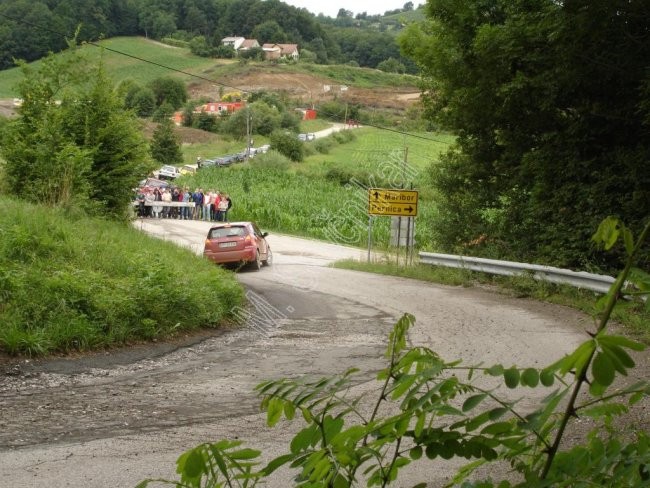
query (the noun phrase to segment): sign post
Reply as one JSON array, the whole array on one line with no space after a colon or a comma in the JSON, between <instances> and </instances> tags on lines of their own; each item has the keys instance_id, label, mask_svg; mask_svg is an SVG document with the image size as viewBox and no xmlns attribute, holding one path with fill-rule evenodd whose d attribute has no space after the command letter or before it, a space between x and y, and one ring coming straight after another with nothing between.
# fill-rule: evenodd
<instances>
[{"instance_id":1,"label":"sign post","mask_svg":"<svg viewBox=\"0 0 650 488\"><path fill-rule=\"evenodd\" d=\"M371 238L372 216L392 216L400 217L400 224L398 230L397 248L401 246L401 217L406 217L407 224L406 247L412 246L413 232L411 217L417 216L418 208L418 191L414 190L390 189L368 188L368 213L369 217L368 254L368 262L370 262L371 246Z\"/></svg>"},{"instance_id":2,"label":"sign post","mask_svg":"<svg viewBox=\"0 0 650 488\"><path fill-rule=\"evenodd\" d=\"M411 217L417 216L418 204L418 191L414 190L398 190L370 188L368 191L368 214L378 216L388 216Z\"/></svg>"}]
</instances>

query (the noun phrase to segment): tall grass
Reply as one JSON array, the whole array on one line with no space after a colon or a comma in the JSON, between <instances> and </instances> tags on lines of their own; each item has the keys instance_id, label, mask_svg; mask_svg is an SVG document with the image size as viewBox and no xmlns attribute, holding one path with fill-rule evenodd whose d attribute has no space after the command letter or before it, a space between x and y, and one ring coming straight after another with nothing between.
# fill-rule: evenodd
<instances>
[{"instance_id":1,"label":"tall grass","mask_svg":"<svg viewBox=\"0 0 650 488\"><path fill-rule=\"evenodd\" d=\"M135 341L169 336L181 331L187 331L205 327L218 327L230 319L232 311L243 302L243 291L230 273L217 268L185 249L148 237L135 229L99 219L73 218L57 211L1 197L3 211L0 215L0 348L8 353L32 355L98 348Z\"/></svg>"},{"instance_id":2,"label":"tall grass","mask_svg":"<svg viewBox=\"0 0 650 488\"><path fill-rule=\"evenodd\" d=\"M186 177L178 182L182 185L224 191L230 194L235 205L229 215L231 220L255 220L264 228L349 245L366 247L368 237L368 187L398 188L404 183L420 190L424 177L424 168L436 159L439 153L449 146L447 136L429 136L432 140L402 136L369 128L339 133L307 144L310 154L303 163L272 164L279 155L258 156L249 163L226 168L205 168L192 177ZM420 196L416 226L416 245L423 249L433 249L432 230L437 210L428 192L422 191ZM372 236L375 247L388 247L390 217L375 217L372 224ZM404 143L411 144L406 164L404 162ZM327 145L326 154L319 153L317 149L323 144Z\"/></svg>"}]
</instances>

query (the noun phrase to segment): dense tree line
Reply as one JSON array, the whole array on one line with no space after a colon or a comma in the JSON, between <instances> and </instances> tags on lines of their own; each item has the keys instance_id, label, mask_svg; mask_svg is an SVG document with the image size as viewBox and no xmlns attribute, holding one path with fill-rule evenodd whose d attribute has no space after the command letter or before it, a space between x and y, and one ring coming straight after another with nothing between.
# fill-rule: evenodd
<instances>
[{"instance_id":1,"label":"dense tree line","mask_svg":"<svg viewBox=\"0 0 650 488\"><path fill-rule=\"evenodd\" d=\"M172 37L193 43L192 47L198 54L220 56L219 46L222 38L232 35L257 38L261 42L295 43L316 55L315 60L321 63L342 63L352 61L363 67L376 67L380 62L392 57L398 60L412 71L415 66L401 57L394 35L358 23L348 25L340 20L334 29L306 10L293 7L278 0L45 0L38 1L19 0L0 0L0 70L14 66L14 59L32 61L41 58L50 51L56 52L66 47L65 37L75 37L80 41L95 41L101 38L122 35L141 35L155 39Z\"/></svg>"},{"instance_id":2,"label":"dense tree line","mask_svg":"<svg viewBox=\"0 0 650 488\"><path fill-rule=\"evenodd\" d=\"M605 215L621 217L630 227L639 229L650 214L650 24L645 0L494 0L463 2L429 0L426 9L429 21L411 28L403 37L403 46L422 68L429 115L440 126L458 134L458 145L431 168L432 182L441 196L435 233L448 250L466 250L471 243L484 242L487 246L483 252L582 268L596 257L589 238Z\"/></svg>"}]
</instances>

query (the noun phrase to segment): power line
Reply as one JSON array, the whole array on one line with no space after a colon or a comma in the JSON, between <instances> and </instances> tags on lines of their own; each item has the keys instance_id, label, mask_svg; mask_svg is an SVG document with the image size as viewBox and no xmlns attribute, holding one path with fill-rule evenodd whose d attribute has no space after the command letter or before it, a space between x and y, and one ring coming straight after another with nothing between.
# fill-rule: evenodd
<instances>
[{"instance_id":1,"label":"power line","mask_svg":"<svg viewBox=\"0 0 650 488\"><path fill-rule=\"evenodd\" d=\"M102 49L149 64L194 78L209 82L218 85L245 93L253 93L252 91L217 81L213 79L192 73L172 67L150 60L105 46L93 41L86 41L83 43ZM449 145L449 142L424 136L413 134L395 129L370 123L364 123L363 126L379 129L422 140L441 143ZM0 12L0 17L38 29L57 35L65 39L67 36L62 33L23 19L17 19ZM325 115L333 116L336 114L324 112Z\"/></svg>"}]
</instances>

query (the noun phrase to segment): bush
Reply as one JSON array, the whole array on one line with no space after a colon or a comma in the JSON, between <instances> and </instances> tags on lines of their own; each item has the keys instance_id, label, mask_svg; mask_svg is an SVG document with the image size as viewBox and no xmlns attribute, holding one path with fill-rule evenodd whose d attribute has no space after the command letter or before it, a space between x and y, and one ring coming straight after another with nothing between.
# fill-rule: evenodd
<instances>
[{"instance_id":1,"label":"bush","mask_svg":"<svg viewBox=\"0 0 650 488\"><path fill-rule=\"evenodd\" d=\"M292 161L299 162L304 159L304 145L297 137L295 133L293 133L281 130L277 130L272 133L270 137L271 143L271 148L284 155Z\"/></svg>"},{"instance_id":2,"label":"bush","mask_svg":"<svg viewBox=\"0 0 650 488\"><path fill-rule=\"evenodd\" d=\"M77 350L87 350L158 337L166 337L181 332L207 327L217 327L230 318L243 299L243 291L231 274L175 245L151 238L130 227L101 219L71 218L64 212L0 197L0 229L4 229L0 247L0 350L12 354L40 355Z\"/></svg>"},{"instance_id":3,"label":"bush","mask_svg":"<svg viewBox=\"0 0 650 488\"><path fill-rule=\"evenodd\" d=\"M331 136L334 140L340 144L348 143L356 139L356 136L352 130L341 130L343 131L334 132Z\"/></svg>"},{"instance_id":4,"label":"bush","mask_svg":"<svg viewBox=\"0 0 650 488\"><path fill-rule=\"evenodd\" d=\"M313 144L315 150L322 154L328 154L331 149L334 145L333 139L327 138L320 138L315 140Z\"/></svg>"},{"instance_id":5,"label":"bush","mask_svg":"<svg viewBox=\"0 0 650 488\"><path fill-rule=\"evenodd\" d=\"M290 165L290 160L286 156L276 151L272 150L266 153L257 155L253 158L249 160L251 165L254 167L266 168L281 171L285 171L289 169Z\"/></svg>"}]
</instances>

